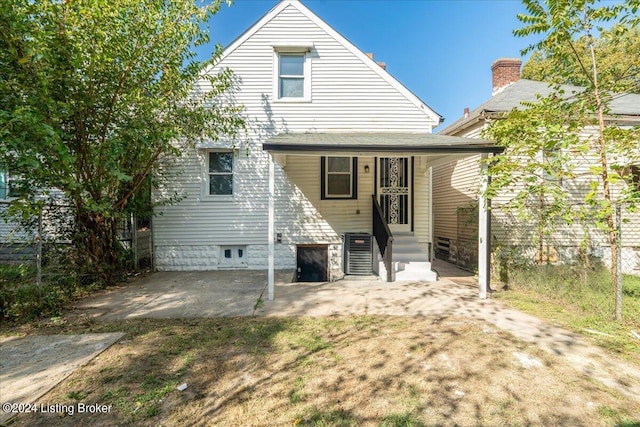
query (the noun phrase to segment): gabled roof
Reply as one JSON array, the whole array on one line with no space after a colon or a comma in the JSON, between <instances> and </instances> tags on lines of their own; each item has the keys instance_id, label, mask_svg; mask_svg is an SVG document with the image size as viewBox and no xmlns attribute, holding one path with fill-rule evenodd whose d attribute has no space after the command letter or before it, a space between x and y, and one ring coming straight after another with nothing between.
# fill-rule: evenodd
<instances>
[{"instance_id":1,"label":"gabled roof","mask_svg":"<svg viewBox=\"0 0 640 427\"><path fill-rule=\"evenodd\" d=\"M505 88L493 96L487 101L469 113L468 117L462 117L438 133L444 135L452 134L477 121L481 118L492 113L508 112L516 108L522 107L522 102L535 102L540 97L545 97L557 91L547 83L524 79L520 79ZM616 94L609 104L610 114L618 116L640 116L640 95L632 94ZM567 98L583 91L583 87L567 85L563 85L559 87Z\"/></svg>"},{"instance_id":2,"label":"gabled roof","mask_svg":"<svg viewBox=\"0 0 640 427\"><path fill-rule=\"evenodd\" d=\"M347 39L339 33L305 6L298 0L283 0L278 3L253 25L246 30L226 47L219 61L222 61L235 50L276 16L288 7L293 7L296 9L341 44L399 92L403 94L406 98L419 108L437 124L443 122L443 117L430 107L389 73Z\"/></svg>"}]
</instances>

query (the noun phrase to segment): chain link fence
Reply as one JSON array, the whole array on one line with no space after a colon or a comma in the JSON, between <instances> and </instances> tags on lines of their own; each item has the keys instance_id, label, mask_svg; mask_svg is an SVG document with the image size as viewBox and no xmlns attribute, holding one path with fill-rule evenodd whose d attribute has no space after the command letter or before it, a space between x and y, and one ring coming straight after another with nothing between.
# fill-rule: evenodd
<instances>
[{"instance_id":1,"label":"chain link fence","mask_svg":"<svg viewBox=\"0 0 640 427\"><path fill-rule=\"evenodd\" d=\"M0 201L0 317L22 316L38 312L39 308L30 309L28 305L39 306L46 305L59 306L63 298L59 293L72 293L78 284L86 286L91 284L91 278L81 276L79 272L74 271L71 256L71 241L65 240L73 226L73 211L70 206L62 204L50 204L45 206L37 217L14 222L7 214L9 203L5 201ZM131 216L120 224L120 240L129 260L129 268L133 270L145 270L153 268L152 240L152 217L138 218ZM43 293L43 287L48 287L47 292Z\"/></svg>"},{"instance_id":2,"label":"chain link fence","mask_svg":"<svg viewBox=\"0 0 640 427\"><path fill-rule=\"evenodd\" d=\"M67 268L59 262L61 255L68 249L71 242L63 238L69 228L73 226L73 215L71 207L67 205L55 204L45 206L38 217L24 223L11 221L6 214L8 207L8 202L0 200L0 265L10 266L16 269L28 270L32 271L37 283L41 284L45 279L68 274ZM136 218L131 214L128 219L122 222L119 228L120 240L124 248L129 252L130 266L135 270L153 269L152 238L152 216Z\"/></svg>"},{"instance_id":3,"label":"chain link fence","mask_svg":"<svg viewBox=\"0 0 640 427\"><path fill-rule=\"evenodd\" d=\"M618 230L618 247L620 266L619 270L623 273L640 277L640 210L631 208L624 205L619 205L616 211L616 227Z\"/></svg>"},{"instance_id":4,"label":"chain link fence","mask_svg":"<svg viewBox=\"0 0 640 427\"><path fill-rule=\"evenodd\" d=\"M640 212L625 205L618 205L614 217L617 259L614 269L612 252L608 234L592 222L575 223L570 226L563 225L543 234L537 226L537 218L517 217L499 209L492 210L492 271L494 278L507 287L524 288L553 299L557 299L583 309L586 315L597 314L609 318L614 312L617 318L636 318L640 323L640 313L633 311L640 307ZM612 271L617 271L617 276L612 276Z\"/></svg>"},{"instance_id":5,"label":"chain link fence","mask_svg":"<svg viewBox=\"0 0 640 427\"><path fill-rule=\"evenodd\" d=\"M491 229L495 262L506 260L516 265L539 264L581 264L591 267L599 264L607 268L612 268L612 254L608 234L592 220L574 221L573 225L558 225L542 231L538 226L540 218L514 214L497 207L492 210ZM618 258L621 272L626 275L640 276L640 211L625 205L618 205L614 216ZM574 210L582 209L584 205L575 205ZM535 206L530 210L535 213Z\"/></svg>"}]
</instances>

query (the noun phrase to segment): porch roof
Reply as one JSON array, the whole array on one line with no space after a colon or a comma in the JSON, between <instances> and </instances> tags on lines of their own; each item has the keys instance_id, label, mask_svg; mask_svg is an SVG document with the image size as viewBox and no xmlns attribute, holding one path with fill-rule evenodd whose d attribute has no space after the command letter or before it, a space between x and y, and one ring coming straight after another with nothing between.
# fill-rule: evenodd
<instances>
[{"instance_id":1,"label":"porch roof","mask_svg":"<svg viewBox=\"0 0 640 427\"><path fill-rule=\"evenodd\" d=\"M387 132L373 133L357 133L281 133L266 140L263 144L263 149L267 151L284 153L291 152L307 152L311 153L336 152L399 152L431 154L489 153L501 153L504 149L487 140L440 135L425 133L391 133Z\"/></svg>"}]
</instances>

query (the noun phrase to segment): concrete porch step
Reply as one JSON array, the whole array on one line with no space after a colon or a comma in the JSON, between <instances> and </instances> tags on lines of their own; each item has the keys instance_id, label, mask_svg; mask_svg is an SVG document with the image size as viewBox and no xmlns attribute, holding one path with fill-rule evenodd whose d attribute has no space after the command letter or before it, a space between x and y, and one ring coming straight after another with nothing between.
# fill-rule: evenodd
<instances>
[{"instance_id":1,"label":"concrete porch step","mask_svg":"<svg viewBox=\"0 0 640 427\"><path fill-rule=\"evenodd\" d=\"M400 263L399 269L396 273L396 280L408 280L431 281L437 280L437 273L432 270L430 262L419 261L417 262L412 262Z\"/></svg>"},{"instance_id":2,"label":"concrete porch step","mask_svg":"<svg viewBox=\"0 0 640 427\"><path fill-rule=\"evenodd\" d=\"M438 278L438 274L431 269L431 263L424 261L402 262L394 261L392 264L393 274L394 280L409 281L436 281ZM386 280L386 271L383 260L378 260L378 266L381 280Z\"/></svg>"},{"instance_id":3,"label":"concrete porch step","mask_svg":"<svg viewBox=\"0 0 640 427\"><path fill-rule=\"evenodd\" d=\"M419 242L417 237L412 233L397 233L392 236L394 237L392 251L393 256L392 269L393 280L406 281L436 281L438 276L436 272L432 271L428 255L425 248ZM378 258L378 271L382 280L386 280L387 275L386 270L381 258Z\"/></svg>"},{"instance_id":4,"label":"concrete porch step","mask_svg":"<svg viewBox=\"0 0 640 427\"><path fill-rule=\"evenodd\" d=\"M342 280L351 281L377 281L381 279L378 276L374 275L345 275L342 279Z\"/></svg>"}]
</instances>

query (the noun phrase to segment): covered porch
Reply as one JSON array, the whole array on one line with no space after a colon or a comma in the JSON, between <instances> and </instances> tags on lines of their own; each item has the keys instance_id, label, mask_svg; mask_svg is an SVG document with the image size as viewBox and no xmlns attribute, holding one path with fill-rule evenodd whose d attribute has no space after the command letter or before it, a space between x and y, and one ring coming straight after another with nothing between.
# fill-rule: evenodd
<instances>
[{"instance_id":1,"label":"covered porch","mask_svg":"<svg viewBox=\"0 0 640 427\"><path fill-rule=\"evenodd\" d=\"M306 243L336 243L334 253L339 250L342 260L341 269L346 276L376 273L385 281L435 281L437 276L431 269L434 248L432 196L431 191L432 167L474 154L489 156L502 150L488 141L428 134L404 133L285 133L269 138L262 146L269 155L268 264L268 298L273 300L273 280L275 245L282 240L283 217L286 218L288 206L276 205L276 185L275 174L276 162L286 175L289 183L313 206L308 216L320 218L334 237L328 237L326 233ZM480 252L485 254L489 252L488 202L480 199L479 236ZM480 295L485 298L488 285L488 259L480 256ZM297 245L298 261L302 251L307 251L306 245Z\"/></svg>"}]
</instances>

